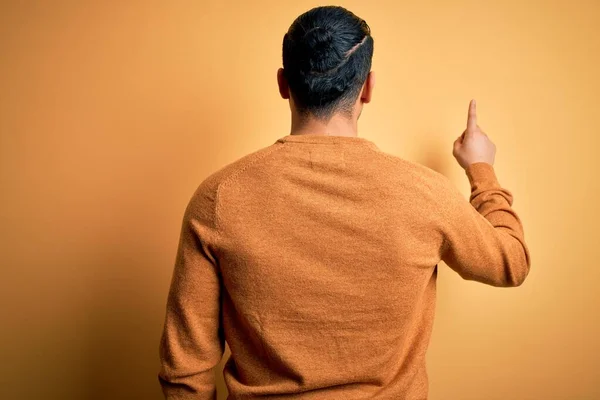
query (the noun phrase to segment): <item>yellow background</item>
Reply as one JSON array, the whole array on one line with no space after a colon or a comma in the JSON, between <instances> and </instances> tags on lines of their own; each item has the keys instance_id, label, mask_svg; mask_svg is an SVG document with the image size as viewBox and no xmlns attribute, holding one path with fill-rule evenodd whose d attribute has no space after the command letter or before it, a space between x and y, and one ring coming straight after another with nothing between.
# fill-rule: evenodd
<instances>
[{"instance_id":1,"label":"yellow background","mask_svg":"<svg viewBox=\"0 0 600 400\"><path fill-rule=\"evenodd\" d=\"M202 2L126 1L58 1L0 3L0 218L2 399L159 399L158 344L183 211L194 189L211 172L289 133L289 110L276 88L276 70L281 64L281 38L295 17L320 3L305 1ZM437 316L428 357L431 399L600 399L599 236L598 118L600 111L600 4L596 1L454 1L340 1L370 24L375 41L373 65L377 80L372 103L367 105L360 120L359 135L375 142L386 152L425 164L449 176L468 197L468 179L451 155L453 141L465 128L468 100L477 98L480 125L497 145L496 170L501 184L514 193L514 207L523 221L533 265L526 283L517 289L499 289L465 281L443 264L439 268ZM221 373L217 374L219 400L227 396Z\"/></svg>"}]
</instances>

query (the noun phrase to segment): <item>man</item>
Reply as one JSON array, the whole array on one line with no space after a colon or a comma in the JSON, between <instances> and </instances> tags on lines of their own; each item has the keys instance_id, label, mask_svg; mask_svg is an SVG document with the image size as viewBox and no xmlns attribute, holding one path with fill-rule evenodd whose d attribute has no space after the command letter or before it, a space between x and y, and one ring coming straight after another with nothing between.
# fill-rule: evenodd
<instances>
[{"instance_id":1,"label":"man","mask_svg":"<svg viewBox=\"0 0 600 400\"><path fill-rule=\"evenodd\" d=\"M478 127L474 100L469 105L466 131L454 142L453 154L466 173L472 188L469 202L446 177L424 166L383 152L373 142L357 136L357 121L364 105L370 101L375 81L371 66L373 42L367 23L342 7L317 7L298 17L283 38L283 68L277 71L280 96L289 101L292 117L291 132L272 144L227 165L204 180L193 195L185 211L160 348L162 366L159 377L166 399L216 399L213 368L221 361L226 340L232 353L223 371L230 399L427 399L428 387L425 357L434 318L437 266L442 260L464 278L495 286L519 286L529 273L530 259L521 222L512 207L512 194L499 185L493 167L496 147Z\"/></svg>"}]
</instances>

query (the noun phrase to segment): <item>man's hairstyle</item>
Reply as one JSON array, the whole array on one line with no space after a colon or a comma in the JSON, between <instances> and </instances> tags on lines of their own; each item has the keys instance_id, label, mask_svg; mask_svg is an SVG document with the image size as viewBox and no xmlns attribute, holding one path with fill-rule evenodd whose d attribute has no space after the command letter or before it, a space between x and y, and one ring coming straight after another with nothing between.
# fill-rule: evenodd
<instances>
[{"instance_id":1,"label":"man's hairstyle","mask_svg":"<svg viewBox=\"0 0 600 400\"><path fill-rule=\"evenodd\" d=\"M350 116L354 104L371 68L374 43L369 27L365 21L343 7L335 6L323 6L311 9L298 17L292 24L283 39L283 73L288 83L292 97L300 114L304 117L309 113L318 119L329 120L337 111Z\"/></svg>"}]
</instances>

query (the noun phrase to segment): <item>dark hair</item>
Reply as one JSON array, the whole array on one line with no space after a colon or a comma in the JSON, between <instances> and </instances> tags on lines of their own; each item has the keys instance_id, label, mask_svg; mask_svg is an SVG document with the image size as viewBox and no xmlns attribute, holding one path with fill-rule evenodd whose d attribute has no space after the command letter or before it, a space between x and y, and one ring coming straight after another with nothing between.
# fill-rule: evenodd
<instances>
[{"instance_id":1,"label":"dark hair","mask_svg":"<svg viewBox=\"0 0 600 400\"><path fill-rule=\"evenodd\" d=\"M365 21L343 7L335 6L315 7L296 18L283 38L283 63L284 75L288 83L292 97L300 114L304 116L309 113L320 119L328 120L335 112L340 111L349 116L355 102L371 68L374 43L369 27Z\"/></svg>"}]
</instances>

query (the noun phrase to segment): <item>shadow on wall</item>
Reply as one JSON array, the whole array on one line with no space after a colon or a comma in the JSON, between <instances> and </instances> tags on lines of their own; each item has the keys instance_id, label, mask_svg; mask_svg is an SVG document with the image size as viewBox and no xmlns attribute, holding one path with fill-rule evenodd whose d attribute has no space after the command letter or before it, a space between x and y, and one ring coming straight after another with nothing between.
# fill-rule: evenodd
<instances>
[{"instance_id":1,"label":"shadow on wall","mask_svg":"<svg viewBox=\"0 0 600 400\"><path fill-rule=\"evenodd\" d=\"M118 202L106 206L112 208L111 218L103 221L97 221L87 236L78 240L86 245L77 252L84 258L72 262L85 276L85 295L78 299L85 302L84 315L74 328L82 343L83 378L77 383L84 398L92 400L133 398L162 399L157 377L158 338L164 316L165 282L168 278L170 266L161 265L173 258L173 254L166 254L159 243L160 234L144 233L153 224L154 206L150 203L135 209ZM121 193L115 192L113 198L122 198Z\"/></svg>"},{"instance_id":2,"label":"shadow on wall","mask_svg":"<svg viewBox=\"0 0 600 400\"><path fill-rule=\"evenodd\" d=\"M419 153L419 156L414 161L424 165L450 178L450 174L449 174L451 162L455 162L452 153L452 148L445 148L440 142L432 140L422 143ZM419 137L430 138L435 138L435 134L428 132L419 133Z\"/></svg>"},{"instance_id":3,"label":"shadow on wall","mask_svg":"<svg viewBox=\"0 0 600 400\"><path fill-rule=\"evenodd\" d=\"M223 374L223 369L230 356L231 353L228 345L226 343L226 347L224 355L221 361L215 369L216 376L217 392L217 400L227 400L228 392L224 379Z\"/></svg>"},{"instance_id":4,"label":"shadow on wall","mask_svg":"<svg viewBox=\"0 0 600 400\"><path fill-rule=\"evenodd\" d=\"M87 374L84 384L87 399L93 400L125 398L161 399L160 390L157 377L158 367L157 359L159 334L164 316L163 296L151 295L158 291L157 277L145 268L156 263L148 253L144 254L142 246L130 247L118 242L122 235L115 232L114 239L98 243L99 255L97 250L91 250L87 253L94 259L94 264L89 267L94 271L89 288L87 311L88 315L85 327L86 346L85 367Z\"/></svg>"}]
</instances>

